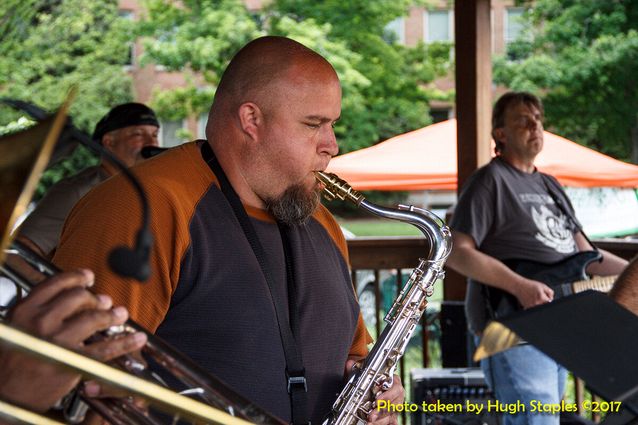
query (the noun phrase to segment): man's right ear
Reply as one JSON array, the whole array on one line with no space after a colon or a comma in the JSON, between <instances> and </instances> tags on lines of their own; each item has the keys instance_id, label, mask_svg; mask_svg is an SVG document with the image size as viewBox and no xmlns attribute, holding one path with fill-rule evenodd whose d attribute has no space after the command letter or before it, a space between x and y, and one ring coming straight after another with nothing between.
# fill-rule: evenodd
<instances>
[{"instance_id":1,"label":"man's right ear","mask_svg":"<svg viewBox=\"0 0 638 425\"><path fill-rule=\"evenodd\" d=\"M252 139L257 141L259 128L263 123L263 115L259 107L254 102L247 102L240 105L238 109L238 114L242 131Z\"/></svg>"},{"instance_id":2,"label":"man's right ear","mask_svg":"<svg viewBox=\"0 0 638 425\"><path fill-rule=\"evenodd\" d=\"M493 130L492 135L493 139L497 142L502 142L505 137L505 136L503 128L497 128Z\"/></svg>"},{"instance_id":3,"label":"man's right ear","mask_svg":"<svg viewBox=\"0 0 638 425\"><path fill-rule=\"evenodd\" d=\"M102 138L101 143L103 147L107 149L112 150L113 146L113 135L109 133L106 133Z\"/></svg>"}]
</instances>

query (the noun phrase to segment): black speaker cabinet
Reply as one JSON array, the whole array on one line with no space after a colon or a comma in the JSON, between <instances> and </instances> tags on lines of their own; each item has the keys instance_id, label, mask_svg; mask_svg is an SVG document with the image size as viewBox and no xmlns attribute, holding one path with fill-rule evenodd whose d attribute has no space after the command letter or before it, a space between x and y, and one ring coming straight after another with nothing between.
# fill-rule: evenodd
<instances>
[{"instance_id":1,"label":"black speaker cabinet","mask_svg":"<svg viewBox=\"0 0 638 425\"><path fill-rule=\"evenodd\" d=\"M468 333L463 301L443 301L441 305L440 319L441 327L441 344L442 366L445 368L450 368L469 367L473 366L471 358L471 351L474 344Z\"/></svg>"},{"instance_id":2,"label":"black speaker cabinet","mask_svg":"<svg viewBox=\"0 0 638 425\"><path fill-rule=\"evenodd\" d=\"M438 425L443 424L486 425L495 425L499 423L496 415L487 413L487 400L494 400L484 378L483 373L480 368L448 368L440 369L428 368L426 369L412 369L410 376L411 381L412 403L420 406L419 412L412 413L411 420L412 425Z\"/></svg>"}]
</instances>

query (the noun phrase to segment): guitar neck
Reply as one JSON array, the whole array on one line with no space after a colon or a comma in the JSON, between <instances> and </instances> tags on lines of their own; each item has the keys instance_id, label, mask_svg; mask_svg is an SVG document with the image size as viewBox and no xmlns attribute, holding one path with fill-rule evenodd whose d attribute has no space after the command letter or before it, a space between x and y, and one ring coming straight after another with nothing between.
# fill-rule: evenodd
<instances>
[{"instance_id":1,"label":"guitar neck","mask_svg":"<svg viewBox=\"0 0 638 425\"><path fill-rule=\"evenodd\" d=\"M590 289L602 292L608 292L612 287L614 283L618 277L618 275L614 275L612 276L596 276L588 280L584 280L578 281L572 283L572 289L573 293L577 293L585 291Z\"/></svg>"}]
</instances>

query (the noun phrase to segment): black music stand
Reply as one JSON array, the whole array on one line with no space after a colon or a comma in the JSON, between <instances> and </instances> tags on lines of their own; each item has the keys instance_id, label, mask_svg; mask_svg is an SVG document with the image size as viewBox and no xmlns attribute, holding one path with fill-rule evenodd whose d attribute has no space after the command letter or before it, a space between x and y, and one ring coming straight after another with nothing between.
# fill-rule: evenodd
<instances>
[{"instance_id":1,"label":"black music stand","mask_svg":"<svg viewBox=\"0 0 638 425\"><path fill-rule=\"evenodd\" d=\"M608 415L605 421L607 425L624 425L637 422L638 408L638 317L602 293L594 291L586 291L576 295L559 299L551 303L529 309L499 320L505 326L584 380L593 392L610 401L621 401L624 412Z\"/></svg>"}]
</instances>

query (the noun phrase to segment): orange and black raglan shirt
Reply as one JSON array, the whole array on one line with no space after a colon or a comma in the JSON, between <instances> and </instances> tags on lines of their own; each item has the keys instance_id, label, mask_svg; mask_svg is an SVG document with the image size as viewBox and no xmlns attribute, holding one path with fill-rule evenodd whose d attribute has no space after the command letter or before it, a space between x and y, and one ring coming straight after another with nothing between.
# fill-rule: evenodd
<instances>
[{"instance_id":1,"label":"orange and black raglan shirt","mask_svg":"<svg viewBox=\"0 0 638 425\"><path fill-rule=\"evenodd\" d=\"M64 269L83 267L92 269L96 276L95 292L111 295L115 305L125 305L134 320L164 339L247 398L286 421L290 422L290 405L285 376L285 359L270 293L257 260L229 204L219 188L216 178L201 156L201 142L194 142L174 148L133 168L147 194L151 210L151 228L155 239L151 254L152 277L144 284L114 275L106 262L113 247L124 244L132 247L141 222L140 203L130 184L120 176L109 179L82 199L68 218L54 262ZM293 227L289 232L299 314L300 344L306 372L311 420L317 423L328 412L343 383L344 366L348 356L365 356L370 339L362 320L349 276L347 247L339 226L323 206L304 224ZM276 223L265 211L246 208L268 258L276 285L274 290L286 297L287 288L282 240Z\"/></svg>"}]
</instances>

